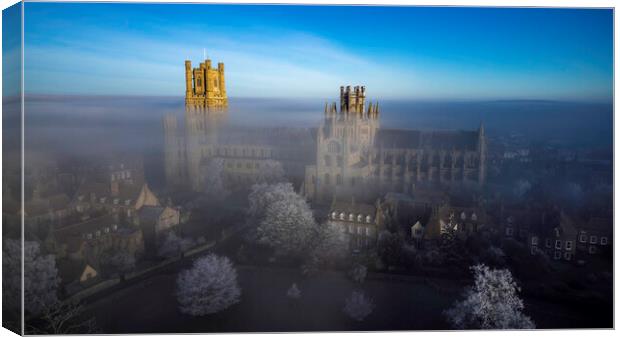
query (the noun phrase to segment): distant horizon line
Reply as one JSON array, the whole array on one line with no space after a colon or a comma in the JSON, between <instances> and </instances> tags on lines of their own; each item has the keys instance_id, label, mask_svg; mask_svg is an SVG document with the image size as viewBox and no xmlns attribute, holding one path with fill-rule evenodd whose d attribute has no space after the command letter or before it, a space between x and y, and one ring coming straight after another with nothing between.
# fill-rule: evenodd
<instances>
[{"instance_id":1,"label":"distant horizon line","mask_svg":"<svg viewBox=\"0 0 620 337\"><path fill-rule=\"evenodd\" d=\"M375 98L371 97L366 101L379 102L420 102L439 103L443 102L448 103L564 103L587 104L613 104L614 100L613 97L608 100L597 99L587 100L576 100L528 98L423 98L419 97L403 98L390 97L382 98ZM23 99L32 98L38 99L51 98L104 98L108 97L125 98L154 98L185 99L185 95L159 95L137 94L103 94L55 93L26 93ZM303 101L316 100L323 103L337 101L339 96L334 96L329 98L321 97L308 97L302 96L298 97L276 96L229 96L228 99L239 100L244 100L248 99L257 100L279 100L286 101L305 100ZM9 103L15 101L19 101L20 95L3 95L3 102Z\"/></svg>"}]
</instances>

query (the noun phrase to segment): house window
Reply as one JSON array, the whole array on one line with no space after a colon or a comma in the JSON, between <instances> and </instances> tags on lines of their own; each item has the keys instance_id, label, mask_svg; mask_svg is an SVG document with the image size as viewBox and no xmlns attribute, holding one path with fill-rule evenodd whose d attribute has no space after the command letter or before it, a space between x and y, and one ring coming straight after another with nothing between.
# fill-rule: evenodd
<instances>
[{"instance_id":1,"label":"house window","mask_svg":"<svg viewBox=\"0 0 620 337\"><path fill-rule=\"evenodd\" d=\"M569 250L569 252L572 248L572 241L567 241L566 240L565 245L566 250Z\"/></svg>"},{"instance_id":2,"label":"house window","mask_svg":"<svg viewBox=\"0 0 620 337\"><path fill-rule=\"evenodd\" d=\"M336 177L336 184L338 185L342 185L343 182L342 177L342 176L338 174Z\"/></svg>"},{"instance_id":3,"label":"house window","mask_svg":"<svg viewBox=\"0 0 620 337\"><path fill-rule=\"evenodd\" d=\"M354 232L354 227L353 225L349 225L349 233L353 234Z\"/></svg>"},{"instance_id":4,"label":"house window","mask_svg":"<svg viewBox=\"0 0 620 337\"><path fill-rule=\"evenodd\" d=\"M110 231L109 227L105 227L104 230L105 233L109 233Z\"/></svg>"},{"instance_id":5,"label":"house window","mask_svg":"<svg viewBox=\"0 0 620 337\"><path fill-rule=\"evenodd\" d=\"M561 249L562 247L561 240L556 240L555 243L555 248L557 249Z\"/></svg>"},{"instance_id":6,"label":"house window","mask_svg":"<svg viewBox=\"0 0 620 337\"><path fill-rule=\"evenodd\" d=\"M371 232L370 227L366 227L366 236L370 236L371 234Z\"/></svg>"},{"instance_id":7,"label":"house window","mask_svg":"<svg viewBox=\"0 0 620 337\"><path fill-rule=\"evenodd\" d=\"M595 254L596 252L596 247L594 246L589 246L589 254Z\"/></svg>"},{"instance_id":8,"label":"house window","mask_svg":"<svg viewBox=\"0 0 620 337\"><path fill-rule=\"evenodd\" d=\"M371 223L371 216L369 215L367 216L366 217L366 221L367 223Z\"/></svg>"},{"instance_id":9,"label":"house window","mask_svg":"<svg viewBox=\"0 0 620 337\"><path fill-rule=\"evenodd\" d=\"M538 238L537 236L533 236L531 239L531 244L535 246L536 245L538 244Z\"/></svg>"},{"instance_id":10,"label":"house window","mask_svg":"<svg viewBox=\"0 0 620 337\"><path fill-rule=\"evenodd\" d=\"M364 215L360 214L357 216L357 221L360 222L364 221L363 220L363 216Z\"/></svg>"},{"instance_id":11,"label":"house window","mask_svg":"<svg viewBox=\"0 0 620 337\"><path fill-rule=\"evenodd\" d=\"M597 242L597 237L595 236L590 236L590 243L592 244L596 244Z\"/></svg>"},{"instance_id":12,"label":"house window","mask_svg":"<svg viewBox=\"0 0 620 337\"><path fill-rule=\"evenodd\" d=\"M100 237L101 233L100 229L99 231L98 229L96 232L96 237Z\"/></svg>"},{"instance_id":13,"label":"house window","mask_svg":"<svg viewBox=\"0 0 620 337\"><path fill-rule=\"evenodd\" d=\"M511 227L507 227L506 230L506 236L510 236L509 237L513 235L513 229Z\"/></svg>"},{"instance_id":14,"label":"house window","mask_svg":"<svg viewBox=\"0 0 620 337\"><path fill-rule=\"evenodd\" d=\"M600 244L602 245L606 245L608 244L608 240L607 237L604 236L600 238Z\"/></svg>"},{"instance_id":15,"label":"house window","mask_svg":"<svg viewBox=\"0 0 620 337\"><path fill-rule=\"evenodd\" d=\"M118 229L118 225L117 224L113 224L115 225L112 225L112 230L115 231Z\"/></svg>"},{"instance_id":16,"label":"house window","mask_svg":"<svg viewBox=\"0 0 620 337\"><path fill-rule=\"evenodd\" d=\"M332 219L336 219L337 217L337 213L336 212L332 212L332 216L331 214Z\"/></svg>"},{"instance_id":17,"label":"house window","mask_svg":"<svg viewBox=\"0 0 620 337\"><path fill-rule=\"evenodd\" d=\"M568 252L567 251L564 255L565 260L569 261L569 259L570 261L572 257L572 253Z\"/></svg>"},{"instance_id":18,"label":"house window","mask_svg":"<svg viewBox=\"0 0 620 337\"><path fill-rule=\"evenodd\" d=\"M585 234L581 234L579 237L579 241L582 243L586 243L587 241L587 235Z\"/></svg>"},{"instance_id":19,"label":"house window","mask_svg":"<svg viewBox=\"0 0 620 337\"><path fill-rule=\"evenodd\" d=\"M551 248L552 246L551 239L547 238L545 241L545 245L547 248Z\"/></svg>"},{"instance_id":20,"label":"house window","mask_svg":"<svg viewBox=\"0 0 620 337\"><path fill-rule=\"evenodd\" d=\"M554 254L554 259L558 260L559 259L560 259L562 254L561 253L560 251L555 251Z\"/></svg>"},{"instance_id":21,"label":"house window","mask_svg":"<svg viewBox=\"0 0 620 337\"><path fill-rule=\"evenodd\" d=\"M357 228L357 233L358 235L362 235L363 233L363 229L361 226Z\"/></svg>"},{"instance_id":22,"label":"house window","mask_svg":"<svg viewBox=\"0 0 620 337\"><path fill-rule=\"evenodd\" d=\"M92 239L92 233L88 233L87 235L87 239Z\"/></svg>"}]
</instances>

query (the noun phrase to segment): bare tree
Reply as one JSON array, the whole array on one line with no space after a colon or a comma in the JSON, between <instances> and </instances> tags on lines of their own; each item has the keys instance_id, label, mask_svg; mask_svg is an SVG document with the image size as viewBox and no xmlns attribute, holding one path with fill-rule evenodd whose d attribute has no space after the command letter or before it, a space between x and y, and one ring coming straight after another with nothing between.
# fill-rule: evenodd
<instances>
[{"instance_id":1,"label":"bare tree","mask_svg":"<svg viewBox=\"0 0 620 337\"><path fill-rule=\"evenodd\" d=\"M237 273L230 260L226 257L219 257L213 254L211 254L195 261L192 268L181 272L177 279L177 298L180 304L180 308L181 312L195 316L200 316L214 313L225 309L240 301L241 292L237 280Z\"/></svg>"},{"instance_id":2,"label":"bare tree","mask_svg":"<svg viewBox=\"0 0 620 337\"><path fill-rule=\"evenodd\" d=\"M94 318L85 319L84 314L84 308L78 301L68 301L66 302L56 301L53 303L49 303L42 306L41 314L34 320L32 320L26 324L26 334L90 334L98 332Z\"/></svg>"},{"instance_id":3,"label":"bare tree","mask_svg":"<svg viewBox=\"0 0 620 337\"><path fill-rule=\"evenodd\" d=\"M358 321L362 321L373 311L374 307L372 300L368 298L361 292L357 291L353 291L351 295L345 301L345 305L343 310L347 315L353 319Z\"/></svg>"},{"instance_id":4,"label":"bare tree","mask_svg":"<svg viewBox=\"0 0 620 337\"><path fill-rule=\"evenodd\" d=\"M519 288L508 269L491 269L485 265L480 264L470 267L474 273L475 283L473 288L466 290L464 294L465 300L455 303L453 307L443 312L449 321L456 329L534 329L535 325L531 318L525 315L522 311L524 307L522 300L518 297Z\"/></svg>"}]
</instances>

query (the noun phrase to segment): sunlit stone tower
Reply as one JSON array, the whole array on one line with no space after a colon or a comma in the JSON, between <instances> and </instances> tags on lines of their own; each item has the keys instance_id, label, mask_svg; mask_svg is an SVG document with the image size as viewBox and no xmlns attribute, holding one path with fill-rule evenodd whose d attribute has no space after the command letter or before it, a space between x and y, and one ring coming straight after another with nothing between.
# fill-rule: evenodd
<instances>
[{"instance_id":1,"label":"sunlit stone tower","mask_svg":"<svg viewBox=\"0 0 620 337\"><path fill-rule=\"evenodd\" d=\"M216 68L212 67L210 59L207 59L197 67L192 69L191 61L185 60L185 68L186 96L185 100L186 106L203 107L211 108L218 107L226 107L228 103L225 84L224 63L220 62Z\"/></svg>"}]
</instances>

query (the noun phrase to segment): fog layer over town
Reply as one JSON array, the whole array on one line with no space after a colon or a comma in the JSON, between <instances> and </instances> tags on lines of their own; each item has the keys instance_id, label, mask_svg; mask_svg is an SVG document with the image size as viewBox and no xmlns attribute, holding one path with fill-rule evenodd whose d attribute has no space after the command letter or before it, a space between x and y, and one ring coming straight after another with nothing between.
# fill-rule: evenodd
<instances>
[{"instance_id":1,"label":"fog layer over town","mask_svg":"<svg viewBox=\"0 0 620 337\"><path fill-rule=\"evenodd\" d=\"M336 87L333 97L310 99L229 98L227 109L187 110L182 97L54 96L31 95L26 97L25 148L26 325L27 333L86 333L383 330L495 328L599 328L612 326L612 104L546 101L384 101L368 88L362 112L332 110L331 102L339 102ZM4 217L5 257L18 252L19 224L19 166L14 153L5 149ZM371 125L370 136L337 133L343 122L355 118ZM29 279L28 270L44 271L45 278ZM15 303L16 294L5 291L5 300ZM57 324L64 313L73 324ZM498 289L504 295L500 300L489 295ZM6 114L5 123L19 121ZM351 144L353 138L370 144ZM7 101L4 110L18 103ZM483 314L473 309L488 308Z\"/></svg>"}]
</instances>

